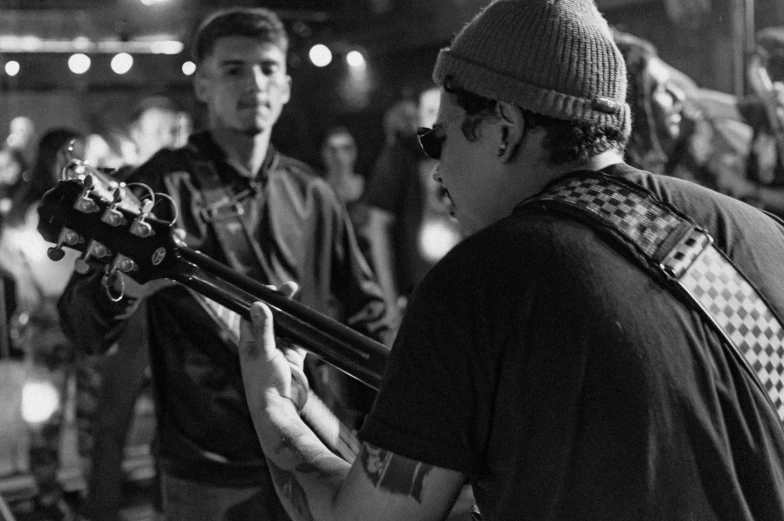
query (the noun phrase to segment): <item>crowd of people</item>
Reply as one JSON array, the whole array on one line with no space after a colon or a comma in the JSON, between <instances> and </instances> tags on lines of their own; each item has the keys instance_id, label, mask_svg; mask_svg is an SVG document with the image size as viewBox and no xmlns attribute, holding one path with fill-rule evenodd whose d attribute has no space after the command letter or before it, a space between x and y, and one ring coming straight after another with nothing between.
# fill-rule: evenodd
<instances>
[{"instance_id":1,"label":"crowd of people","mask_svg":"<svg viewBox=\"0 0 784 521\"><path fill-rule=\"evenodd\" d=\"M647 266L608 225L597 227L574 212L535 200L566 180L581 176L663 202L706 233L779 318L784 314L781 266L784 207L784 32L761 33L752 74L770 74L771 89L741 98L705 89L663 60L652 43L608 26L591 0L496 0L483 9L434 60L433 86L419 86L418 96L395 101L379 124L385 142L369 172L357 172L358 141L347 126L332 123L322 135L319 165L308 165L279 151L272 132L293 90L287 68L288 34L277 14L265 8L220 9L202 22L194 38L194 94L207 113L202 129L172 99L157 95L141 98L124 126L84 132L62 126L37 132L29 118L14 118L0 152L0 265L5 313L0 355L45 367L64 397L69 380L76 380L79 445L87 485L80 502L66 501L57 477L63 410L31 429L29 466L38 486L33 506L43 519L117 521L122 503L122 462L137 399L144 391L154 395L157 421L155 507L159 518L173 521L356 519L778 519L784 518L784 433L777 412L729 347L735 338ZM273 335L276 319L264 304L256 304L240 329L203 295L168 281L141 286L125 275L107 278L99 267L74 271L75 251L56 264L46 257L47 246L37 232L37 205L72 160L102 171L142 195L149 189L173 202L156 208L156 217L172 221L181 243L385 345L391 356L380 390L372 389ZM354 457L338 457L299 418L311 389L363 445Z\"/></svg>"}]
</instances>

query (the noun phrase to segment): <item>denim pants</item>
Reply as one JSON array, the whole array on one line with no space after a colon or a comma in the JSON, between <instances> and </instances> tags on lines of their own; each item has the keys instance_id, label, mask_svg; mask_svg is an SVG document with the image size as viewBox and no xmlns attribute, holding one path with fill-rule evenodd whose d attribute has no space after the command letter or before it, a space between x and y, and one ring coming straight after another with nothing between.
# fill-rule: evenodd
<instances>
[{"instance_id":1,"label":"denim pants","mask_svg":"<svg viewBox=\"0 0 784 521\"><path fill-rule=\"evenodd\" d=\"M167 521L290 521L274 490L271 479L252 487L221 487L184 480L164 473L162 477L164 509Z\"/></svg>"}]
</instances>

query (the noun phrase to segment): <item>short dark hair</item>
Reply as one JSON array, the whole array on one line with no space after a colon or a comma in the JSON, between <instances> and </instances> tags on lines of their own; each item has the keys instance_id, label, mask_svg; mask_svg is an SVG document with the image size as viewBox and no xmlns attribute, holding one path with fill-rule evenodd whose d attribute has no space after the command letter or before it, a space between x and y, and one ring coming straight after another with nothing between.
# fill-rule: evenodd
<instances>
[{"instance_id":1,"label":"short dark hair","mask_svg":"<svg viewBox=\"0 0 784 521\"><path fill-rule=\"evenodd\" d=\"M546 132L543 145L548 154L547 162L555 166L577 161L584 161L613 148L623 153L627 140L622 129L590 122L557 119L530 111L522 108L527 127L542 127ZM451 95L453 101L467 113L460 129L469 141L476 139L476 130L481 122L488 118L497 117L494 112L499 101L475 94L457 86L452 77L447 77L444 83L444 90Z\"/></svg>"},{"instance_id":2,"label":"short dark hair","mask_svg":"<svg viewBox=\"0 0 784 521\"><path fill-rule=\"evenodd\" d=\"M345 135L349 136L355 143L355 139L353 135L346 126L339 125L328 127L328 129L325 132L322 140L322 144L326 144L328 140L334 136Z\"/></svg>"},{"instance_id":3,"label":"short dark hair","mask_svg":"<svg viewBox=\"0 0 784 521\"><path fill-rule=\"evenodd\" d=\"M192 55L196 64L200 64L204 59L212 53L216 41L221 38L231 36L241 36L248 37L273 44L286 54L288 49L288 36L281 20L273 11L265 8L231 8L215 12L201 23L196 33L192 50Z\"/></svg>"}]
</instances>

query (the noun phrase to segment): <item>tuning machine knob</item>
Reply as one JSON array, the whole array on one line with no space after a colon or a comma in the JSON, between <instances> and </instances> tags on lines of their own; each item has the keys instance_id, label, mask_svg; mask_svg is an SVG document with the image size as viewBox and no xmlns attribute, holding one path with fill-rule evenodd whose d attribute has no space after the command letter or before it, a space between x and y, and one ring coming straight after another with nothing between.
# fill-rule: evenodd
<instances>
[{"instance_id":1,"label":"tuning machine knob","mask_svg":"<svg viewBox=\"0 0 784 521\"><path fill-rule=\"evenodd\" d=\"M102 215L101 220L111 226L116 227L125 223L126 221L121 211L118 209L119 205L123 198L122 188L118 187L114 192L112 202Z\"/></svg>"},{"instance_id":2,"label":"tuning machine knob","mask_svg":"<svg viewBox=\"0 0 784 521\"><path fill-rule=\"evenodd\" d=\"M99 259L111 255L111 251L104 245L95 240L91 240L83 256L75 260L75 270L81 274L86 274L92 269L88 263L91 258Z\"/></svg>"},{"instance_id":3,"label":"tuning machine knob","mask_svg":"<svg viewBox=\"0 0 784 521\"><path fill-rule=\"evenodd\" d=\"M130 233L139 237L145 238L151 236L154 232L151 225L147 221L155 201L147 200L144 205L140 214L133 222L130 227Z\"/></svg>"},{"instance_id":4,"label":"tuning machine knob","mask_svg":"<svg viewBox=\"0 0 784 521\"><path fill-rule=\"evenodd\" d=\"M64 257L65 253L62 249L63 245L73 246L83 241L77 232L67 228L63 228L60 232L56 246L48 248L47 254L50 259L54 261L59 261Z\"/></svg>"},{"instance_id":5,"label":"tuning machine knob","mask_svg":"<svg viewBox=\"0 0 784 521\"><path fill-rule=\"evenodd\" d=\"M109 273L114 273L118 272L128 273L136 269L137 269L137 265L132 259L121 254L118 254L115 259L110 268Z\"/></svg>"},{"instance_id":6,"label":"tuning machine knob","mask_svg":"<svg viewBox=\"0 0 784 521\"><path fill-rule=\"evenodd\" d=\"M76 200L74 204L74 208L79 211L85 213L92 213L98 211L97 205L90 195L93 187L93 179L91 175L87 175L82 179L83 188L82 192Z\"/></svg>"}]
</instances>

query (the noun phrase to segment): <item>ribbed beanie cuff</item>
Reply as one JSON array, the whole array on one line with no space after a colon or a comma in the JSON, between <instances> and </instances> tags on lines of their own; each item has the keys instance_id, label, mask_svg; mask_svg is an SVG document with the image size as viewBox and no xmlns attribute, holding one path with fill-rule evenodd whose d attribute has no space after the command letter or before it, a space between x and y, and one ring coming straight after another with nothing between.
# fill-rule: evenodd
<instances>
[{"instance_id":1,"label":"ribbed beanie cuff","mask_svg":"<svg viewBox=\"0 0 784 521\"><path fill-rule=\"evenodd\" d=\"M516 104L524 109L558 119L591 122L619 128L627 137L631 130L630 109L625 101L627 82L624 60L614 43L608 27L592 0L495 0L457 34L450 48L440 51L433 75L434 82L442 86L447 77L452 77L459 87L485 97Z\"/></svg>"}]
</instances>

